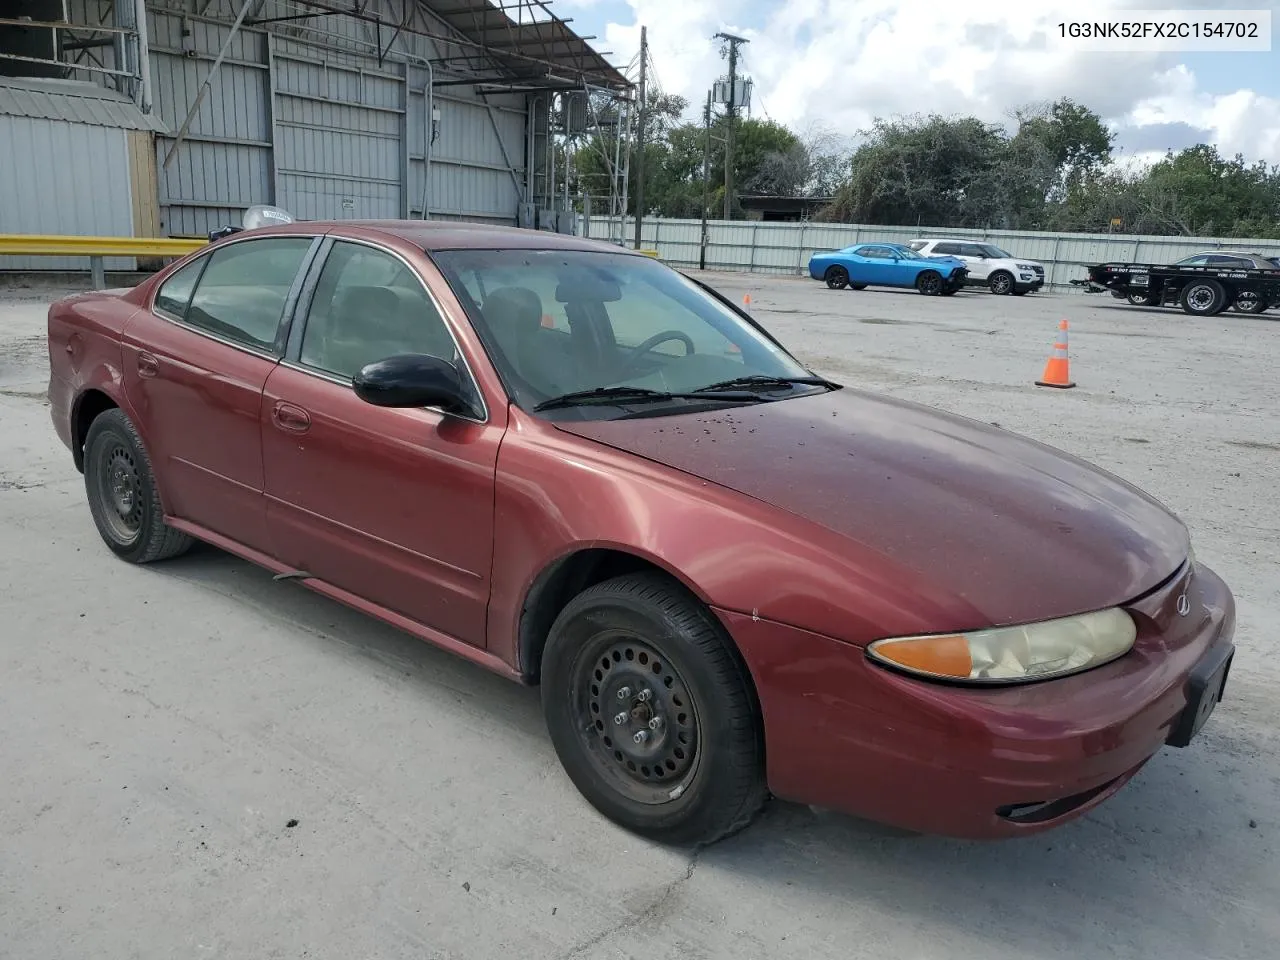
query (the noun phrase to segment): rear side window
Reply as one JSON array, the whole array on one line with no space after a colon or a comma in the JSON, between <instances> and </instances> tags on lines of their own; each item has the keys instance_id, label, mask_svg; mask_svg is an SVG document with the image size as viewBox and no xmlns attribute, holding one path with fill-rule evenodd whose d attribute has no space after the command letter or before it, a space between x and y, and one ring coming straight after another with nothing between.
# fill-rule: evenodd
<instances>
[{"instance_id":1,"label":"rear side window","mask_svg":"<svg viewBox=\"0 0 1280 960\"><path fill-rule=\"evenodd\" d=\"M274 348L285 303L312 241L309 236L239 241L214 251L192 297L184 319L188 324L227 340L257 349L270 350Z\"/></svg>"},{"instance_id":2,"label":"rear side window","mask_svg":"<svg viewBox=\"0 0 1280 960\"><path fill-rule=\"evenodd\" d=\"M201 257L192 261L178 270L164 282L155 298L155 308L176 319L183 319L195 285L206 262L206 258Z\"/></svg>"},{"instance_id":3,"label":"rear side window","mask_svg":"<svg viewBox=\"0 0 1280 960\"><path fill-rule=\"evenodd\" d=\"M933 251L937 255L950 255L952 256L959 255L961 251L960 245L955 243L949 243L945 242L936 244Z\"/></svg>"}]
</instances>

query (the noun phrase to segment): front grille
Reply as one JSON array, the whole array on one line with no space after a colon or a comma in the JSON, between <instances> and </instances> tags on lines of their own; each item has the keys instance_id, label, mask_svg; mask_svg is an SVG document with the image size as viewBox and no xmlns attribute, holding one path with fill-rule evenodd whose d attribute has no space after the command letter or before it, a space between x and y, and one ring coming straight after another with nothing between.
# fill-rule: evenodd
<instances>
[{"instance_id":1,"label":"front grille","mask_svg":"<svg viewBox=\"0 0 1280 960\"><path fill-rule=\"evenodd\" d=\"M1033 267L1033 272L1040 277L1044 277L1044 268L1038 265Z\"/></svg>"}]
</instances>

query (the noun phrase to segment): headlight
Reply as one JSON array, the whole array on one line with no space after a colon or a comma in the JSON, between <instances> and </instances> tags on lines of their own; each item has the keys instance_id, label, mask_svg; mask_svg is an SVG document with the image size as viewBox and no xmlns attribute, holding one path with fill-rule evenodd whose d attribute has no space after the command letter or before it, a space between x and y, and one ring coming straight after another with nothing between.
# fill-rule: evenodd
<instances>
[{"instance_id":1,"label":"headlight","mask_svg":"<svg viewBox=\"0 0 1280 960\"><path fill-rule=\"evenodd\" d=\"M872 659L922 677L976 684L1008 684L1058 677L1094 668L1120 657L1133 647L1137 630L1133 619L1121 609L1114 608L1087 614L1021 626L988 629L965 633L881 639L869 645L866 652Z\"/></svg>"},{"instance_id":2,"label":"headlight","mask_svg":"<svg viewBox=\"0 0 1280 960\"><path fill-rule=\"evenodd\" d=\"M1016 265L1017 269L1027 271L1034 271L1035 266L1031 264L1018 263Z\"/></svg>"}]
</instances>

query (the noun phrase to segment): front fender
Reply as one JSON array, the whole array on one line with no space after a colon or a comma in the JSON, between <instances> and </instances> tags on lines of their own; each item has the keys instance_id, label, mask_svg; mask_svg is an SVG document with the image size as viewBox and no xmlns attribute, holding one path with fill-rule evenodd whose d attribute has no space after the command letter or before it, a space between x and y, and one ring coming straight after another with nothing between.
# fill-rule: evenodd
<instances>
[{"instance_id":1,"label":"front fender","mask_svg":"<svg viewBox=\"0 0 1280 960\"><path fill-rule=\"evenodd\" d=\"M526 598L540 576L565 556L582 549L605 548L639 557L671 574L708 605L796 626L860 645L882 636L926 632L939 622L973 622L981 616L970 604L881 554L821 526L724 487L566 432L513 408L511 425L500 449L495 486L495 545L487 635L488 650L517 667L519 622Z\"/></svg>"}]
</instances>

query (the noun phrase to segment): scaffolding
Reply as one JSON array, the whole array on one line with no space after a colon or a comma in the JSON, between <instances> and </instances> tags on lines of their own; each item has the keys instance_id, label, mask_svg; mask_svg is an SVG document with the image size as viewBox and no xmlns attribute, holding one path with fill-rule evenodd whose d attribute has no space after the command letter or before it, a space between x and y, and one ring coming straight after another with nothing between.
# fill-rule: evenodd
<instances>
[{"instance_id":1,"label":"scaffolding","mask_svg":"<svg viewBox=\"0 0 1280 960\"><path fill-rule=\"evenodd\" d=\"M91 80L130 96L145 114L153 110L148 47L146 10L173 13L229 27L218 58L188 103L175 104L174 116L185 118L162 164L167 167L208 92L216 87L218 69L237 32L246 26L297 39L311 39L387 60L424 68L428 76L426 108L433 124L432 95L437 88L470 86L480 95L525 94L529 108L521 205L516 220L522 226L579 233L594 200L603 203L612 234L620 236L628 202L627 189L635 97L633 81L613 65L568 26L573 20L553 13L551 0L27 0L28 4L55 12L46 19L2 17L0 28L47 32L51 40L42 57L0 50L0 59L19 63L26 74ZM593 198L575 179L576 158L584 148L604 153L609 183ZM365 37L325 25L337 17L360 24ZM409 38L426 39L428 49Z\"/></svg>"}]
</instances>

